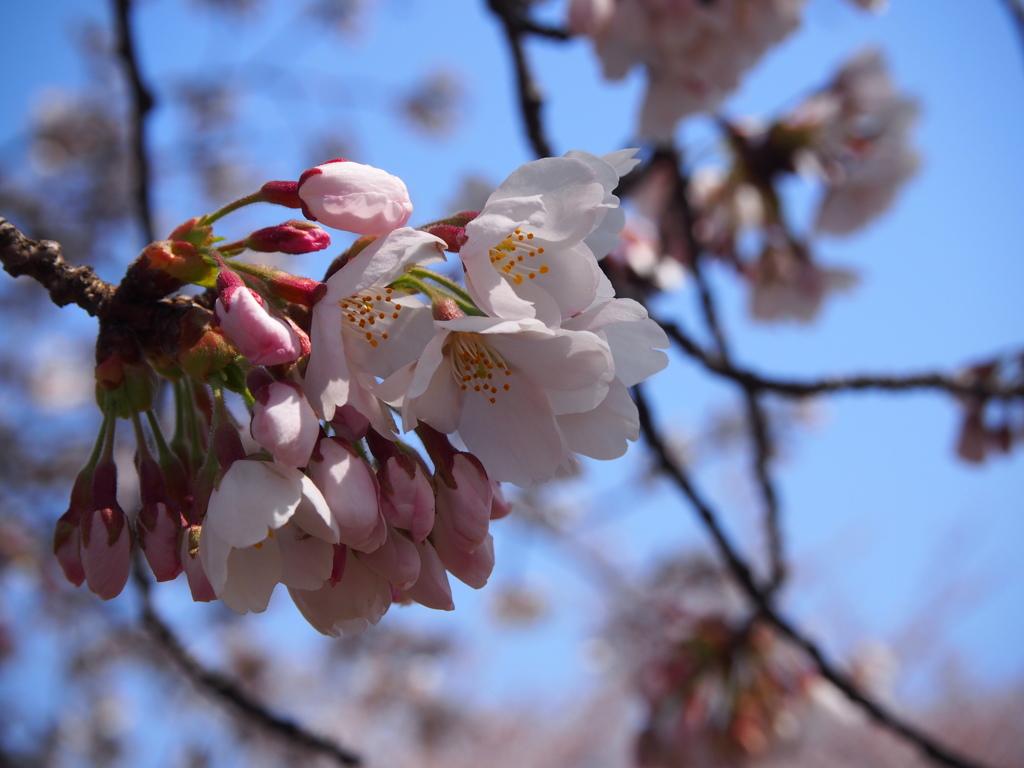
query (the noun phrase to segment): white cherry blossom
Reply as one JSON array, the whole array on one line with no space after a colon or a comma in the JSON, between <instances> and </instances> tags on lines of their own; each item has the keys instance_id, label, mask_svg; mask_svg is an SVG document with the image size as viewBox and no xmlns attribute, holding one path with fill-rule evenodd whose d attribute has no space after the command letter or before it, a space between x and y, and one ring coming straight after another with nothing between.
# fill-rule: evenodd
<instances>
[{"instance_id":1,"label":"white cherry blossom","mask_svg":"<svg viewBox=\"0 0 1024 768\"><path fill-rule=\"evenodd\" d=\"M384 381L377 392L386 400L402 407L403 428L410 429L422 421L444 434L458 431L468 450L480 460L490 478L526 486L551 479L570 451L556 418L561 414L590 412L604 400L615 371L608 344L593 333L551 328L534 319L507 320L490 317L467 316L435 321L436 333L419 359Z\"/></svg>"},{"instance_id":2,"label":"white cherry blossom","mask_svg":"<svg viewBox=\"0 0 1024 768\"><path fill-rule=\"evenodd\" d=\"M597 261L586 241L603 222L611 208L618 202L610 192L619 177L614 166L589 154L584 161L578 157L546 158L524 164L513 172L490 197L481 212L465 228L466 240L458 254L464 263L466 288L476 303L488 315L509 318L536 317L551 325L584 309L593 302L601 277ZM598 240L603 244L608 238L603 231Z\"/></svg>"},{"instance_id":3,"label":"white cherry blossom","mask_svg":"<svg viewBox=\"0 0 1024 768\"><path fill-rule=\"evenodd\" d=\"M327 293L313 308L310 339L311 351L303 385L307 398L326 421L333 419L337 409L347 404L363 415L378 432L388 435L394 431L394 424L389 412L371 392L378 376L383 378L416 358L433 333L430 313L417 298L387 287L411 266L443 260L443 241L429 234L409 228L402 228L374 241L327 280Z\"/></svg>"},{"instance_id":4,"label":"white cherry blossom","mask_svg":"<svg viewBox=\"0 0 1024 768\"><path fill-rule=\"evenodd\" d=\"M334 544L339 541L339 529L323 496L311 480L296 469L271 462L239 459L230 466L211 495L200 538L199 552L204 572L218 598L237 613L265 611L274 587L279 582L298 589L317 589L331 576Z\"/></svg>"}]
</instances>

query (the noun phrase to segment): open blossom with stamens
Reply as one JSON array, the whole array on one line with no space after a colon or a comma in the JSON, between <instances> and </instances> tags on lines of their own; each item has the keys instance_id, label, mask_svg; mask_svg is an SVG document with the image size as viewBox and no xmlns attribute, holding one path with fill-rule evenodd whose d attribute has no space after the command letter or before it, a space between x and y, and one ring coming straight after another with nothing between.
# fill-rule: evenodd
<instances>
[{"instance_id":1,"label":"open blossom with stamens","mask_svg":"<svg viewBox=\"0 0 1024 768\"><path fill-rule=\"evenodd\" d=\"M740 79L770 49L798 27L804 0L575 0L569 5L569 20L572 31L592 37L607 79L622 79L635 66L642 65L647 70L647 85L640 123L641 132L655 138L667 138L680 118L714 108L738 86Z\"/></svg>"},{"instance_id":2,"label":"open blossom with stamens","mask_svg":"<svg viewBox=\"0 0 1024 768\"><path fill-rule=\"evenodd\" d=\"M334 546L339 540L339 529L323 496L312 481L298 470L275 463L242 459L231 464L210 497L199 543L199 551L203 569L218 598L236 612L261 612L266 609L272 591L279 582L296 589L318 590L332 574Z\"/></svg>"},{"instance_id":3,"label":"open blossom with stamens","mask_svg":"<svg viewBox=\"0 0 1024 768\"><path fill-rule=\"evenodd\" d=\"M377 394L402 408L403 426L409 430L422 421L444 434L458 431L468 450L479 459L491 479L529 485L551 479L569 455L569 446L556 420L559 415L592 411L605 399L614 368L608 344L593 333L552 328L533 318L510 320L491 317L459 316L435 321L435 334L418 359L382 382Z\"/></svg>"},{"instance_id":4,"label":"open blossom with stamens","mask_svg":"<svg viewBox=\"0 0 1024 768\"><path fill-rule=\"evenodd\" d=\"M603 278L591 244L604 256L615 244L622 221L617 199L612 193L621 175L635 164L631 149L602 158L582 152L529 162L514 171L490 197L481 212L465 226L466 239L459 252L465 268L465 286L479 307L492 316L512 318L535 317L552 325L583 310L593 302Z\"/></svg>"},{"instance_id":5,"label":"open blossom with stamens","mask_svg":"<svg viewBox=\"0 0 1024 768\"><path fill-rule=\"evenodd\" d=\"M368 419L377 432L388 435L394 431L394 424L389 412L371 391L377 382L375 377L384 378L416 358L433 333L430 311L417 298L387 287L411 266L443 260L444 241L419 230L404 227L375 240L328 279L326 295L312 308L311 353L303 385L307 397L322 418L330 422L338 409L347 404Z\"/></svg>"}]
</instances>

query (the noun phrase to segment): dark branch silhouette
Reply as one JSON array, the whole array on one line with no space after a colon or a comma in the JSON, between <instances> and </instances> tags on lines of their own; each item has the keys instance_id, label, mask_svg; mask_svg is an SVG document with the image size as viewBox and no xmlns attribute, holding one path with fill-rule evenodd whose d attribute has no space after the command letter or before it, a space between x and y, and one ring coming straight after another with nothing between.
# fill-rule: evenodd
<instances>
[{"instance_id":1,"label":"dark branch silhouette","mask_svg":"<svg viewBox=\"0 0 1024 768\"><path fill-rule=\"evenodd\" d=\"M528 23L522 4L514 0L488 0L488 6L501 22L514 60L519 103L525 130L534 153L538 158L549 157L554 154L545 133L542 118L543 100L540 89L533 76L523 46L523 38L526 31L539 34L537 26Z\"/></svg>"},{"instance_id":2,"label":"dark branch silhouette","mask_svg":"<svg viewBox=\"0 0 1024 768\"><path fill-rule=\"evenodd\" d=\"M730 541L715 512L699 493L683 466L673 458L656 426L640 385L634 387L635 400L639 411L641 432L656 457L659 469L669 476L687 499L712 537L723 560L762 618L768 621L812 658L823 677L839 689L847 698L862 708L875 722L905 739L934 761L955 768L983 768L982 764L970 761L936 742L928 735L902 720L864 693L830 661L817 645L777 611L773 603L772 596L758 584L748 563Z\"/></svg>"},{"instance_id":3,"label":"dark branch silhouette","mask_svg":"<svg viewBox=\"0 0 1024 768\"><path fill-rule=\"evenodd\" d=\"M114 0L117 36L117 52L123 61L130 90L132 123L131 128L132 155L135 167L134 187L137 210L145 241L152 242L155 238L151 201L151 176L149 159L146 148L147 118L154 106L154 100L151 92L142 78L130 22L131 0Z\"/></svg>"},{"instance_id":4,"label":"dark branch silhouette","mask_svg":"<svg viewBox=\"0 0 1024 768\"><path fill-rule=\"evenodd\" d=\"M851 391L901 391L905 392L926 390L943 391L955 396L1003 399L1024 398L1024 383L1007 383L971 380L968 376L935 372L895 376L873 374L838 376L807 380L785 379L763 376L746 369L731 365L704 349L676 324L668 321L658 320L670 338L678 344L681 350L704 366L708 371L757 390L790 397L802 397Z\"/></svg>"},{"instance_id":5,"label":"dark branch silhouette","mask_svg":"<svg viewBox=\"0 0 1024 768\"><path fill-rule=\"evenodd\" d=\"M142 624L160 649L176 663L184 675L201 691L252 723L266 728L271 734L296 746L327 756L339 764L349 766L360 765L362 761L359 756L318 735L309 732L294 722L272 712L248 695L224 675L208 670L189 654L168 625L164 623L152 606L149 580L141 574L142 568L135 568L135 578L142 600Z\"/></svg>"}]
</instances>

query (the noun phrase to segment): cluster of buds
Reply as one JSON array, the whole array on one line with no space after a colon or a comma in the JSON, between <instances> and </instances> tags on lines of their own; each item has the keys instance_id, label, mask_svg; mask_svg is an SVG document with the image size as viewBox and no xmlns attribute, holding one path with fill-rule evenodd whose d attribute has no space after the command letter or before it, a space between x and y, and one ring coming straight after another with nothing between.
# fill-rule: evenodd
<instances>
[{"instance_id":1,"label":"cluster of buds","mask_svg":"<svg viewBox=\"0 0 1024 768\"><path fill-rule=\"evenodd\" d=\"M499 187L480 212L467 212L415 229L404 226L413 209L403 182L377 168L336 160L303 173L298 182L276 181L214 213L191 220L147 249L128 273L159 298L189 283L208 288L205 300L180 301L175 332L156 339L112 321L101 327L96 374L104 420L96 451L77 481L70 508L58 523L54 548L68 578L107 599L119 594L127 581L132 544L137 540L156 579L165 582L184 572L196 601L219 600L237 612L264 611L276 586L282 583L306 620L326 635L364 631L397 602L453 609L450 575L477 589L485 585L495 564L490 521L510 513L499 482L533 485L575 471L579 454L605 460L621 455L639 432L639 419L627 388L664 367L667 338L637 302L617 298L597 263L616 243L623 218L612 190L635 161L629 149L603 157L577 152L524 165ZM308 218L361 235L322 282L234 259L245 251L307 253L328 247L330 235L311 222L289 221L232 242L214 236L214 223L241 206L259 202L301 209ZM140 489L139 513L129 516L117 505L113 445L117 419L133 422ZM170 382L175 404L174 434L166 440L153 406L158 376ZM427 267L444 259L458 252L465 275L464 286ZM247 431L227 407L231 391L248 407Z\"/></svg>"},{"instance_id":2,"label":"cluster of buds","mask_svg":"<svg viewBox=\"0 0 1024 768\"><path fill-rule=\"evenodd\" d=\"M794 733L817 678L810 662L778 638L773 631L750 616L739 593L721 570L702 559L685 558L665 563L650 581L614 611L609 634L628 666L626 671L643 704L645 716L635 743L637 765L649 767L741 765L770 754L787 732Z\"/></svg>"},{"instance_id":3,"label":"cluster of buds","mask_svg":"<svg viewBox=\"0 0 1024 768\"><path fill-rule=\"evenodd\" d=\"M646 720L637 740L637 765L653 768L681 765L740 765L764 756L787 731L793 735L797 712L806 704L812 678L811 669L781 644L772 630L758 623L737 627L720 617L708 617L694 621L684 636L667 647L663 655L649 660L637 683L646 706Z\"/></svg>"}]
</instances>

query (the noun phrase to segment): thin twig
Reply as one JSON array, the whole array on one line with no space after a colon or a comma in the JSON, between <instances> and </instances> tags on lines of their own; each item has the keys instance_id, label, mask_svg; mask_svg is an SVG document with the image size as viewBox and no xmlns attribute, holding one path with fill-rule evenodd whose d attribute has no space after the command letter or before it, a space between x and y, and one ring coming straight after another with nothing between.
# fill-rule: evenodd
<instances>
[{"instance_id":1,"label":"thin twig","mask_svg":"<svg viewBox=\"0 0 1024 768\"><path fill-rule=\"evenodd\" d=\"M837 376L806 380L769 378L725 362L703 348L675 323L658 320L660 325L685 353L702 364L710 372L756 390L791 397L801 397L849 391L906 391L933 390L946 392L954 396L1002 399L1024 398L1024 383L1004 383L996 381L976 381L960 376L935 372L894 376L866 374L862 375Z\"/></svg>"},{"instance_id":2,"label":"thin twig","mask_svg":"<svg viewBox=\"0 0 1024 768\"><path fill-rule=\"evenodd\" d=\"M140 223L147 243L155 240L151 201L151 178L150 167L146 146L147 117L153 108L155 100L142 78L129 17L131 0L114 0L117 34L117 52L123 60L130 88L132 113L131 130L132 153L135 166L134 190Z\"/></svg>"},{"instance_id":3,"label":"thin twig","mask_svg":"<svg viewBox=\"0 0 1024 768\"><path fill-rule=\"evenodd\" d=\"M528 139L535 154L539 158L552 156L553 152L545 135L541 116L543 101L539 88L530 70L523 45L523 35L529 31L539 35L538 28L527 21L522 5L515 0L488 0L488 5L491 10L501 21L514 60L520 109Z\"/></svg>"},{"instance_id":4,"label":"thin twig","mask_svg":"<svg viewBox=\"0 0 1024 768\"><path fill-rule=\"evenodd\" d=\"M253 699L225 676L205 668L186 650L169 626L163 622L152 606L149 581L137 567L135 573L142 601L142 624L158 646L169 655L189 680L199 689L210 697L227 705L248 722L262 726L274 735L298 747L325 755L341 765L350 766L361 764L361 757L316 734L311 733L292 721L275 714Z\"/></svg>"},{"instance_id":5,"label":"thin twig","mask_svg":"<svg viewBox=\"0 0 1024 768\"><path fill-rule=\"evenodd\" d=\"M640 385L633 387L642 433L657 458L660 469L670 477L688 500L711 535L721 556L740 586L752 601L762 617L772 624L813 659L823 677L834 685L850 700L858 705L879 725L898 735L936 762L955 768L983 768L982 764L973 762L937 743L928 735L902 720L860 691L851 679L830 662L821 649L775 609L771 595L759 587L748 564L730 542L714 511L696 489L683 466L672 457L656 427Z\"/></svg>"}]
</instances>

